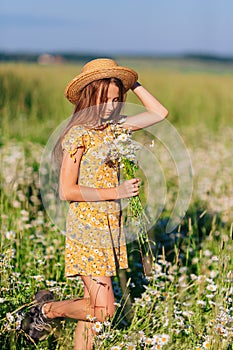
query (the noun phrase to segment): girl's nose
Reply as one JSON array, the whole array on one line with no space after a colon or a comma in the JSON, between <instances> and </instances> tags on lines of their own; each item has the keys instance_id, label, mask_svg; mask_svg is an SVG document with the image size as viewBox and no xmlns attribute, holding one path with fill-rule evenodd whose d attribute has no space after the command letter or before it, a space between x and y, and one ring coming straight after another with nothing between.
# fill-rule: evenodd
<instances>
[{"instance_id":1,"label":"girl's nose","mask_svg":"<svg viewBox=\"0 0 233 350\"><path fill-rule=\"evenodd\" d=\"M110 102L108 104L107 102L106 110L108 111L112 111L114 108L114 104Z\"/></svg>"}]
</instances>

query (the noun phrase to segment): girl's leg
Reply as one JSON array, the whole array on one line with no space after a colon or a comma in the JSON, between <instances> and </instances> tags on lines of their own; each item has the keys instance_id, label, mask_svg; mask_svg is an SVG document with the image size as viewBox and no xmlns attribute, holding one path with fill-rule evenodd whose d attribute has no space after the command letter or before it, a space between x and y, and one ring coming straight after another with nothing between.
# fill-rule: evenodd
<instances>
[{"instance_id":1,"label":"girl's leg","mask_svg":"<svg viewBox=\"0 0 233 350\"><path fill-rule=\"evenodd\" d=\"M94 333L92 330L93 323L91 322L98 321L103 322L108 317L113 317L115 312L114 299L114 295L112 287L111 278L102 276L97 278L82 276L82 279L84 283L86 293L82 299L77 299L54 302L50 302L44 305L43 311L48 318L65 317L72 318L83 321L85 322L76 330L75 349L86 350L91 350L91 342ZM90 323L86 329L89 338L84 339L86 332L84 332L84 337L81 336L83 332L83 327L89 323L84 321L89 321ZM78 340L80 336L83 340L85 345L82 349Z\"/></svg>"},{"instance_id":2,"label":"girl's leg","mask_svg":"<svg viewBox=\"0 0 233 350\"><path fill-rule=\"evenodd\" d=\"M90 297L90 303L94 310L94 316L96 319L96 321L104 321L108 317L113 317L115 312L115 307L114 302L115 302L111 279L110 277L103 277L103 276L95 278L90 277L82 276L82 279L89 293Z\"/></svg>"},{"instance_id":3,"label":"girl's leg","mask_svg":"<svg viewBox=\"0 0 233 350\"><path fill-rule=\"evenodd\" d=\"M113 317L115 311L114 302L114 295L111 282L111 278L102 276L97 278L87 277L82 276L82 279L89 293L89 297L53 302L49 302L44 305L43 309L44 315L48 318L66 317L75 319L80 320L93 322L94 321L99 321L101 322L105 320L107 316Z\"/></svg>"},{"instance_id":4,"label":"girl's leg","mask_svg":"<svg viewBox=\"0 0 233 350\"><path fill-rule=\"evenodd\" d=\"M74 342L74 350L85 349L91 349L92 345L91 346L92 334L92 330L93 324L89 322L81 321L80 319L76 328ZM87 288L84 284L84 298L90 298L90 296Z\"/></svg>"},{"instance_id":5,"label":"girl's leg","mask_svg":"<svg viewBox=\"0 0 233 350\"><path fill-rule=\"evenodd\" d=\"M110 277L101 277L93 279L94 278L86 277L82 276L86 292L90 295L90 303L94 308L94 317L98 320L105 320L107 316L111 317L115 314L114 295L111 281ZM76 331L75 344L74 350L91 350L93 338L95 333L93 329L93 323L87 322L79 321Z\"/></svg>"}]
</instances>

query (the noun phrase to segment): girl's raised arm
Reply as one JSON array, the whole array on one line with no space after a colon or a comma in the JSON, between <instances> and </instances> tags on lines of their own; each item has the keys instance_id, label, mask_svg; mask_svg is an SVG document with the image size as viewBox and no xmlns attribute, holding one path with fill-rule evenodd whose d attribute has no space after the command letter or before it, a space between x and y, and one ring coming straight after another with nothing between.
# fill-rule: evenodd
<instances>
[{"instance_id":1,"label":"girl's raised arm","mask_svg":"<svg viewBox=\"0 0 233 350\"><path fill-rule=\"evenodd\" d=\"M168 113L167 109L150 93L139 83L137 81L132 88L132 90L135 94L140 100L146 109L147 111L133 116L129 116L126 120L122 125L129 128L134 131L134 130L138 130L152 125L161 121L167 117Z\"/></svg>"},{"instance_id":2,"label":"girl's raised arm","mask_svg":"<svg viewBox=\"0 0 233 350\"><path fill-rule=\"evenodd\" d=\"M59 195L61 200L71 201L92 202L97 201L114 200L136 196L139 194L139 189L140 179L136 178L124 181L122 184L116 187L108 188L95 188L83 186L77 184L78 180L78 176L81 159L85 148L79 147L75 155L75 162L71 158L68 152L64 151L63 159L60 172L59 185Z\"/></svg>"}]
</instances>

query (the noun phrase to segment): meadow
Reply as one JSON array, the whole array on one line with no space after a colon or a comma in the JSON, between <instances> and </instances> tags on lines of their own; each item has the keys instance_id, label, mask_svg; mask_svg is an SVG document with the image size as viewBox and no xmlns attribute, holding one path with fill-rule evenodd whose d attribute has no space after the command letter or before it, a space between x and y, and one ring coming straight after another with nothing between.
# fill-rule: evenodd
<instances>
[{"instance_id":1,"label":"meadow","mask_svg":"<svg viewBox=\"0 0 233 350\"><path fill-rule=\"evenodd\" d=\"M166 203L149 236L153 256L147 256L135 240L128 245L129 268L114 278L113 283L117 306L117 312L112 322L94 325L96 333L94 348L102 350L134 349L195 350L203 349L220 350L233 350L233 176L232 148L233 142L233 67L181 62L168 63L122 60L121 64L128 64L139 72L139 80L170 110L168 119L181 135L192 162L194 187L188 210L177 228L168 234L165 229L177 196L178 176L170 155L156 139L152 149L165 175L167 190ZM39 169L42 152L51 134L60 123L71 115L72 107L63 96L64 85L81 69L79 65L40 66L35 64L0 64L0 109L1 123L0 146L1 170L0 194L1 206L1 245L0 346L2 350L36 349L41 350L71 350L76 322L72 320L63 320L59 329L47 339L36 344L31 341L20 328L22 315L21 308L30 304L36 291L47 287L54 292L57 300L66 299L83 295L81 280L67 280L64 276L64 236L49 218L42 204L39 181ZM128 102L139 104L133 93L128 92ZM146 138L145 134L139 134L138 138Z\"/></svg>"}]
</instances>

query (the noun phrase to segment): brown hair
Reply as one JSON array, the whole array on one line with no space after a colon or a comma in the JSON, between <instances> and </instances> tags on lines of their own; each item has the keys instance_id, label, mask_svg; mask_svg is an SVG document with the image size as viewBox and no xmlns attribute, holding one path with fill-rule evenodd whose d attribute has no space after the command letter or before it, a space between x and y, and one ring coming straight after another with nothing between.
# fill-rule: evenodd
<instances>
[{"instance_id":1,"label":"brown hair","mask_svg":"<svg viewBox=\"0 0 233 350\"><path fill-rule=\"evenodd\" d=\"M114 111L111 116L111 121L117 122L120 118L120 111L125 97L124 92L124 88L122 83L120 79L114 78L103 78L105 79L96 80L92 82L83 88L80 92L79 97L77 102L73 113L65 129L60 136L52 152L53 160L55 161L56 165L60 167L62 160L62 145L61 147L62 140L65 135L69 130L69 129L75 125L80 125L84 126L89 129L95 129L99 127L99 121L101 113L104 107L104 104L107 100L107 96L108 90L110 83L114 83L119 89L119 103L117 107ZM99 98L99 102L97 106L97 98Z\"/></svg>"}]
</instances>

